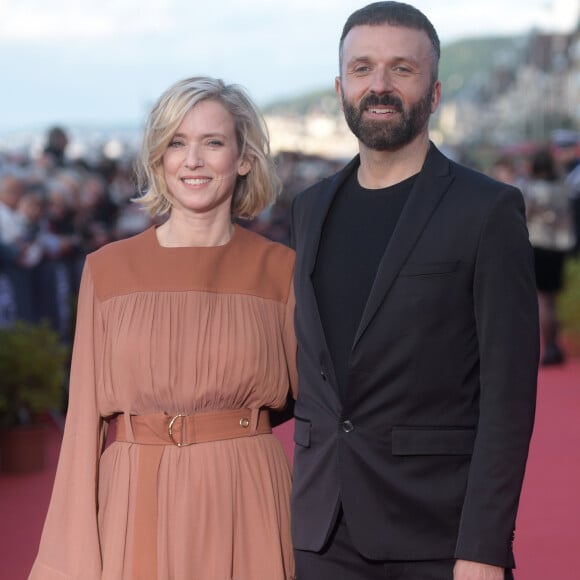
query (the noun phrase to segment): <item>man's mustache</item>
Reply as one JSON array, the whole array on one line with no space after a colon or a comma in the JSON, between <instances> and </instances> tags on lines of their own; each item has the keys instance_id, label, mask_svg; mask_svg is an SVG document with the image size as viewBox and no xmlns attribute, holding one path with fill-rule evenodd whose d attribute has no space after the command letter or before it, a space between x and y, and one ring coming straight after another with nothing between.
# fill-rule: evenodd
<instances>
[{"instance_id":1,"label":"man's mustache","mask_svg":"<svg viewBox=\"0 0 580 580\"><path fill-rule=\"evenodd\" d=\"M394 108L398 112L403 112L403 104L401 100L394 95L386 94L380 96L372 93L363 98L360 103L359 108L361 110L370 108L374 106L389 106Z\"/></svg>"}]
</instances>

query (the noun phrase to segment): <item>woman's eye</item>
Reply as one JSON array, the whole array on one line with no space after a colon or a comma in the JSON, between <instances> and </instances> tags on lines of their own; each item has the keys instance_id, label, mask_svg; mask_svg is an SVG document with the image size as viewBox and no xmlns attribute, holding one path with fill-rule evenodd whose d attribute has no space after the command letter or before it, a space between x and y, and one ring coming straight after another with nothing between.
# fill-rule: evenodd
<instances>
[{"instance_id":1,"label":"woman's eye","mask_svg":"<svg viewBox=\"0 0 580 580\"><path fill-rule=\"evenodd\" d=\"M174 148L177 147L181 146L183 144L181 140L175 139L174 139L170 141L168 147Z\"/></svg>"},{"instance_id":2,"label":"woman's eye","mask_svg":"<svg viewBox=\"0 0 580 580\"><path fill-rule=\"evenodd\" d=\"M215 139L213 140L208 141L208 145L211 147L219 147L223 146L223 142L220 140Z\"/></svg>"}]
</instances>

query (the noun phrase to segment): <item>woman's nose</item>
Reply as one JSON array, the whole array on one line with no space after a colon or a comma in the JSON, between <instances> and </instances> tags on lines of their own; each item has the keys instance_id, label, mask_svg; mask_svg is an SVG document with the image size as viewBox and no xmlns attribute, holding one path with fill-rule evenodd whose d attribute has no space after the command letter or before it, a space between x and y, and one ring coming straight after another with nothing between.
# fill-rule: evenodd
<instances>
[{"instance_id":1,"label":"woman's nose","mask_svg":"<svg viewBox=\"0 0 580 580\"><path fill-rule=\"evenodd\" d=\"M187 155L185 159L185 166L189 169L194 169L200 167L204 165L203 159L199 153L198 148L193 146L188 149Z\"/></svg>"}]
</instances>

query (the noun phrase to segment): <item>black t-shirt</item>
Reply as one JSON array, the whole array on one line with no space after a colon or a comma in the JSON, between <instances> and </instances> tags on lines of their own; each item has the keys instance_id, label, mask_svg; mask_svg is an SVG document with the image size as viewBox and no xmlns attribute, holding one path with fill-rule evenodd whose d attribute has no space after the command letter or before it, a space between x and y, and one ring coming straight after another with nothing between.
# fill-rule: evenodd
<instances>
[{"instance_id":1,"label":"black t-shirt","mask_svg":"<svg viewBox=\"0 0 580 580\"><path fill-rule=\"evenodd\" d=\"M336 195L324 224L313 277L313 283L322 323L331 357L335 367L339 384L343 388L345 384L349 358L356 332L380 262L409 194L416 176L411 177L393 186L381 189L365 189L359 185L355 171Z\"/></svg>"}]
</instances>

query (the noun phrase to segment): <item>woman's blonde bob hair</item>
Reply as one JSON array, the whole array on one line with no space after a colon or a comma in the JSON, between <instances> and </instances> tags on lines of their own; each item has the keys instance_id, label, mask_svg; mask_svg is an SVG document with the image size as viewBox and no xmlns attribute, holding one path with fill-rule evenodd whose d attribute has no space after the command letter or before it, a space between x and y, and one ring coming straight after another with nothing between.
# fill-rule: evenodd
<instances>
[{"instance_id":1,"label":"woman's blonde bob hair","mask_svg":"<svg viewBox=\"0 0 580 580\"><path fill-rule=\"evenodd\" d=\"M240 158L248 160L252 168L246 176L238 178L232 201L232 217L253 218L274 202L280 190L280 184L270 152L268 131L264 120L258 109L241 86L232 84L226 85L222 80L200 75L179 81L165 91L154 106L146 122L140 154L136 169L140 195L133 200L145 207L151 216L164 216L170 212L172 205L172 196L164 179L163 156L170 142L187 113L198 103L205 100L213 100L223 105L233 118Z\"/></svg>"}]
</instances>

